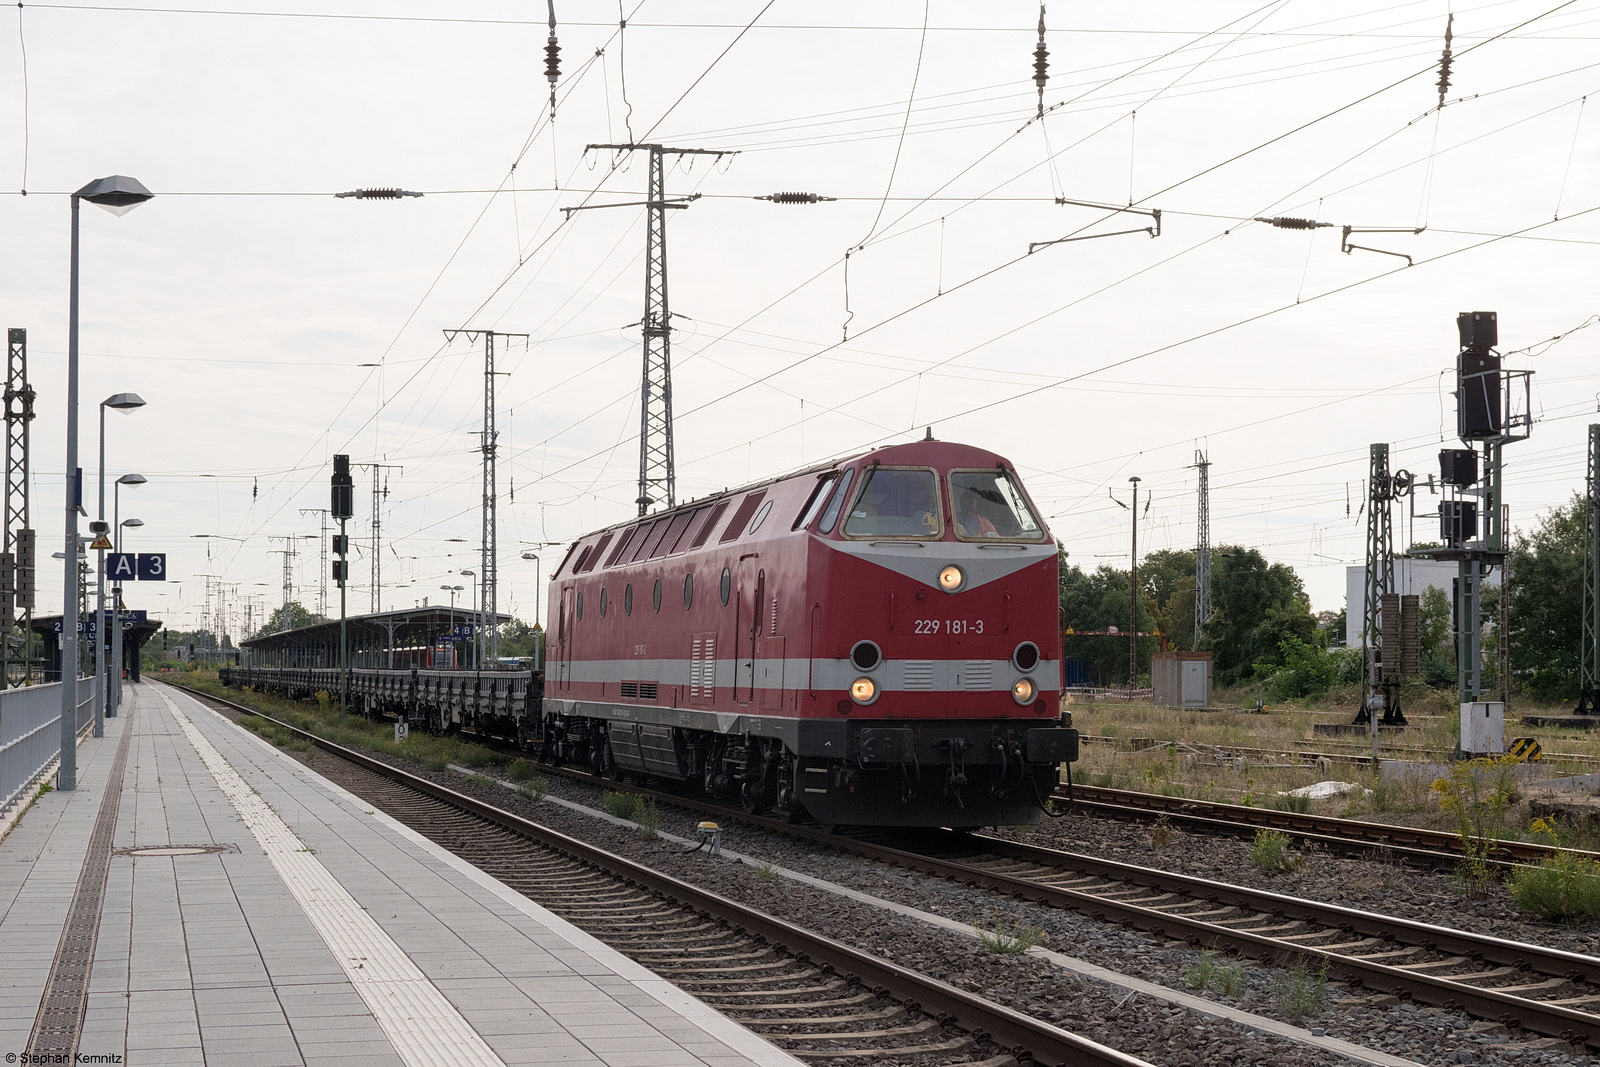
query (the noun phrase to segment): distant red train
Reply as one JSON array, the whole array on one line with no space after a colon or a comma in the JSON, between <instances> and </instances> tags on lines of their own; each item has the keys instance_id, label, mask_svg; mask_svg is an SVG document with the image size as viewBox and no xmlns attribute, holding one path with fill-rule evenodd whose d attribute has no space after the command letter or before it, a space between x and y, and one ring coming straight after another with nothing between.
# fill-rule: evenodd
<instances>
[{"instance_id":1,"label":"distant red train","mask_svg":"<svg viewBox=\"0 0 1600 1067\"><path fill-rule=\"evenodd\" d=\"M550 582L553 613L542 702L529 701L532 737L549 756L607 771L699 782L713 795L738 794L748 809L810 815L822 824L979 826L1036 822L1063 763L1077 759L1078 735L1060 713L1057 548L1009 462L990 451L931 440L880 449L593 532L574 543Z\"/></svg>"}]
</instances>

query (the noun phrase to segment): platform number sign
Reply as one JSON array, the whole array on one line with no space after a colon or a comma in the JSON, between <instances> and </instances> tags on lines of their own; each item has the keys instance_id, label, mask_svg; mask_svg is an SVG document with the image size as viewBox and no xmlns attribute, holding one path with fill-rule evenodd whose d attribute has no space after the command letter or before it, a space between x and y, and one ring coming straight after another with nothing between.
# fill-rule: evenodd
<instances>
[{"instance_id":1,"label":"platform number sign","mask_svg":"<svg viewBox=\"0 0 1600 1067\"><path fill-rule=\"evenodd\" d=\"M1529 737L1512 738L1508 752L1512 757L1522 761L1530 762L1542 760L1542 747L1536 739Z\"/></svg>"},{"instance_id":2,"label":"platform number sign","mask_svg":"<svg viewBox=\"0 0 1600 1067\"><path fill-rule=\"evenodd\" d=\"M167 577L167 558L165 553L110 553L107 557L107 577L114 582L131 581L165 581Z\"/></svg>"}]
</instances>

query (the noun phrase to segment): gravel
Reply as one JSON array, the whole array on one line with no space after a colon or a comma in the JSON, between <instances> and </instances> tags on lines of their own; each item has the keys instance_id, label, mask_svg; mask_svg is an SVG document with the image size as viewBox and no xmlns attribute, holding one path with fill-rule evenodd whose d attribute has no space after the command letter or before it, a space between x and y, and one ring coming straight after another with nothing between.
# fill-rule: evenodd
<instances>
[{"instance_id":1,"label":"gravel","mask_svg":"<svg viewBox=\"0 0 1600 1067\"><path fill-rule=\"evenodd\" d=\"M712 858L548 803L532 801L493 783L450 772L431 772L410 761L393 761L411 771L753 906L980 994L1130 1054L1175 1067L1349 1064L1337 1053L1285 1039L1063 971L1039 957L993 952L979 941L779 877L769 870ZM1043 935L1042 945L1101 966L1425 1064L1548 1065L1589 1064L1591 1058L1563 1042L1523 1036L1454 1011L1421 1006L1331 983L1324 988L1321 1005L1299 1015L1290 1005L1317 996L1316 975L1302 975L1297 985L1286 970L1221 957L1210 959L1181 943L885 866L759 829L729 822L724 829L723 846L762 860L964 923ZM1371 861L1312 854L1298 872L1269 879L1248 866L1246 842L1172 832L1170 844L1155 850L1146 825L1071 816L1019 835L1028 841L1436 922L1447 913L1464 928L1590 952L1595 932L1531 922L1513 913L1505 900L1464 901L1449 877ZM1242 987L1236 997L1194 989L1185 975L1210 964L1239 968ZM600 809L600 791L585 784L551 776L549 793ZM662 806L661 830L693 839L701 815ZM313 766L333 756L293 753Z\"/></svg>"}]
</instances>

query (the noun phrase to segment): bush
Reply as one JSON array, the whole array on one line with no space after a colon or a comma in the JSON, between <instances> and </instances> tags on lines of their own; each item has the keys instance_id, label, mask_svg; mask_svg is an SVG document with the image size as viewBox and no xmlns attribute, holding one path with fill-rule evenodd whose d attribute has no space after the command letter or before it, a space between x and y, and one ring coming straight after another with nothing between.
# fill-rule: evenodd
<instances>
[{"instance_id":1,"label":"bush","mask_svg":"<svg viewBox=\"0 0 1600 1067\"><path fill-rule=\"evenodd\" d=\"M1479 895L1493 879L1493 871L1488 862L1498 839L1504 835L1508 810L1517 798L1514 770L1518 762L1514 757L1466 759L1453 765L1448 776L1433 781L1430 789L1438 795L1442 810L1454 817L1464 853L1460 873L1468 895Z\"/></svg>"},{"instance_id":2,"label":"bush","mask_svg":"<svg viewBox=\"0 0 1600 1067\"><path fill-rule=\"evenodd\" d=\"M1511 898L1523 911L1543 919L1557 921L1574 921L1600 917L1600 863L1568 852L1563 852L1532 867L1520 868L1512 875L1508 889Z\"/></svg>"},{"instance_id":3,"label":"bush","mask_svg":"<svg viewBox=\"0 0 1600 1067\"><path fill-rule=\"evenodd\" d=\"M636 803L632 818L637 825L637 832L642 836L649 838L654 838L658 836L661 824L661 815L654 801L644 797L635 797Z\"/></svg>"},{"instance_id":4,"label":"bush","mask_svg":"<svg viewBox=\"0 0 1600 1067\"><path fill-rule=\"evenodd\" d=\"M615 817L623 819L633 819L643 799L637 794L629 792L605 791L602 796L602 805L607 812Z\"/></svg>"},{"instance_id":5,"label":"bush","mask_svg":"<svg viewBox=\"0 0 1600 1067\"><path fill-rule=\"evenodd\" d=\"M1327 960L1323 960L1319 969L1314 970L1305 959L1297 957L1291 963L1285 973L1278 978L1274 988L1275 1000L1281 1012L1291 1020L1298 1020L1318 1014L1325 1005Z\"/></svg>"},{"instance_id":6,"label":"bush","mask_svg":"<svg viewBox=\"0 0 1600 1067\"><path fill-rule=\"evenodd\" d=\"M1202 990L1214 989L1223 995L1237 997L1242 994L1244 986L1244 975L1242 966L1236 963L1218 961L1212 950L1202 950L1199 960L1183 973L1185 980L1191 987Z\"/></svg>"},{"instance_id":7,"label":"bush","mask_svg":"<svg viewBox=\"0 0 1600 1067\"><path fill-rule=\"evenodd\" d=\"M1275 795L1267 799L1266 807L1275 810L1306 815L1310 812L1312 803L1310 797L1302 795Z\"/></svg>"},{"instance_id":8,"label":"bush","mask_svg":"<svg viewBox=\"0 0 1600 1067\"><path fill-rule=\"evenodd\" d=\"M1042 928L997 923L990 927L986 927L982 924L976 924L980 942L991 951L1001 954L1022 954L1046 939Z\"/></svg>"},{"instance_id":9,"label":"bush","mask_svg":"<svg viewBox=\"0 0 1600 1067\"><path fill-rule=\"evenodd\" d=\"M1292 634L1286 634L1280 642L1279 651L1283 661L1281 666L1255 664L1256 673L1265 675L1264 693L1270 701L1321 696L1336 684L1341 684L1353 672L1349 669L1352 659L1355 664L1354 677L1359 680L1360 649L1325 649L1306 642Z\"/></svg>"},{"instance_id":10,"label":"bush","mask_svg":"<svg viewBox=\"0 0 1600 1067\"><path fill-rule=\"evenodd\" d=\"M1289 835L1275 830L1263 829L1257 831L1250 853L1250 861L1258 870L1270 875L1292 871L1300 865L1300 857L1290 851L1292 840Z\"/></svg>"}]
</instances>

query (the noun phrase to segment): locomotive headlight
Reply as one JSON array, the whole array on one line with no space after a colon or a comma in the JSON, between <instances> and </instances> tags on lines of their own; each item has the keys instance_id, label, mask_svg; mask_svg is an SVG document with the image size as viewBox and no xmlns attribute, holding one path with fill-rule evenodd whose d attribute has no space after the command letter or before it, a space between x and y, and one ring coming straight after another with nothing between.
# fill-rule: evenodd
<instances>
[{"instance_id":1,"label":"locomotive headlight","mask_svg":"<svg viewBox=\"0 0 1600 1067\"><path fill-rule=\"evenodd\" d=\"M948 564L939 572L938 581L940 588L947 593L953 593L961 589L965 582L965 576L963 570L955 564Z\"/></svg>"},{"instance_id":2,"label":"locomotive headlight","mask_svg":"<svg viewBox=\"0 0 1600 1067\"><path fill-rule=\"evenodd\" d=\"M861 677L854 681L848 689L852 700L859 705L868 705L874 702L878 695L878 686L871 678Z\"/></svg>"},{"instance_id":3,"label":"locomotive headlight","mask_svg":"<svg viewBox=\"0 0 1600 1067\"><path fill-rule=\"evenodd\" d=\"M1031 678L1024 677L1016 680L1011 688L1014 700L1020 705L1026 706L1034 701L1037 695L1037 685Z\"/></svg>"}]
</instances>

